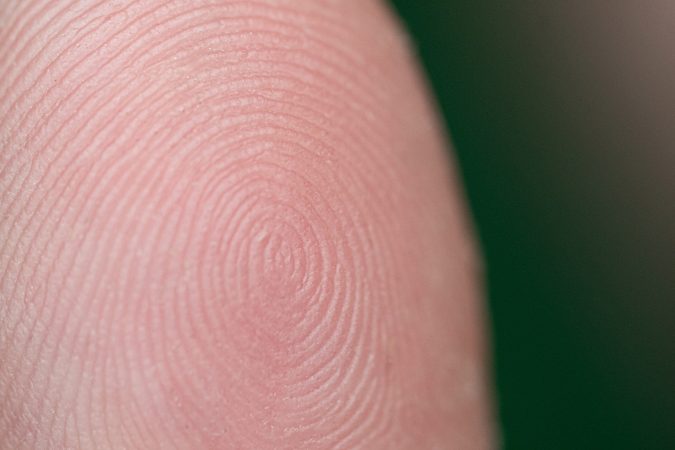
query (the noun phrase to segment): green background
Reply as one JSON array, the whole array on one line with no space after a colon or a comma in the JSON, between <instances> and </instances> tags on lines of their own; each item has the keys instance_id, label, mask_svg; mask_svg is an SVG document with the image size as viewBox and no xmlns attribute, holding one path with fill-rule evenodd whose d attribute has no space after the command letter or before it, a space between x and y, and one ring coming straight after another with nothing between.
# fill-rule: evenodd
<instances>
[{"instance_id":1,"label":"green background","mask_svg":"<svg viewBox=\"0 0 675 450\"><path fill-rule=\"evenodd\" d=\"M546 2L393 0L413 37L414 44L423 61L449 128L486 261L494 356L494 374L505 449L675 449L675 413L673 353L675 314L675 211L673 207L675 167L667 143L675 141L668 117L675 118L659 90L634 94L635 82L646 90L662 68L648 66L652 60L618 62L623 44L614 37L630 32L631 20L608 8L591 8L593 2ZM628 67L624 70L610 70L606 67Z\"/></svg>"}]
</instances>

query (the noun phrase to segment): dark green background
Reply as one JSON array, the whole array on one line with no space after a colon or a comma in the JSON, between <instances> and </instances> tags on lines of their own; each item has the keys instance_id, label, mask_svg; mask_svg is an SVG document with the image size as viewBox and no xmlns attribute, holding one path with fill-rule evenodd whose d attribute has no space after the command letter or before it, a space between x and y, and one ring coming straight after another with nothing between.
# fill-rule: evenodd
<instances>
[{"instance_id":1,"label":"dark green background","mask_svg":"<svg viewBox=\"0 0 675 450\"><path fill-rule=\"evenodd\" d=\"M629 11L614 8L619 2L557 2L469 0L463 1L395 0L395 4L408 27L431 80L449 128L486 259L500 421L505 449L675 449L674 351L675 297L675 160L667 155L675 155L675 115L668 97L674 92L653 89L666 71L675 69L662 63L669 53L635 61L641 50L654 42L636 42L636 53L627 52L621 38L635 28Z\"/></svg>"}]
</instances>

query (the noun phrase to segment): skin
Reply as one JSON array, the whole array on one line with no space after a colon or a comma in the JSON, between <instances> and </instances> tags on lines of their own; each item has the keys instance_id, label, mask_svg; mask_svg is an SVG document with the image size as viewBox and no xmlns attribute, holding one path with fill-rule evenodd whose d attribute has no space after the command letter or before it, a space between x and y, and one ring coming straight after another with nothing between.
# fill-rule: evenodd
<instances>
[{"instance_id":1,"label":"skin","mask_svg":"<svg viewBox=\"0 0 675 450\"><path fill-rule=\"evenodd\" d=\"M488 449L492 442L480 300L480 266L453 171L445 155L445 142L404 34L380 2L359 0L144 0L94 1L0 0L0 449L118 449Z\"/></svg>"}]
</instances>

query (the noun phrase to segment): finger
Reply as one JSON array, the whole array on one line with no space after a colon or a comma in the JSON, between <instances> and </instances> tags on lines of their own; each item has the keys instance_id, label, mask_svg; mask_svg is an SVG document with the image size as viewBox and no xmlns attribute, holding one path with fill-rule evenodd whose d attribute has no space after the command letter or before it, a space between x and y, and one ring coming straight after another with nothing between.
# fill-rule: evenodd
<instances>
[{"instance_id":1,"label":"finger","mask_svg":"<svg viewBox=\"0 0 675 450\"><path fill-rule=\"evenodd\" d=\"M116 0L2 2L0 50L0 231L0 440L5 448L488 448L489 441L475 257L463 210L444 157L442 139L401 33L382 6L374 1Z\"/></svg>"}]
</instances>

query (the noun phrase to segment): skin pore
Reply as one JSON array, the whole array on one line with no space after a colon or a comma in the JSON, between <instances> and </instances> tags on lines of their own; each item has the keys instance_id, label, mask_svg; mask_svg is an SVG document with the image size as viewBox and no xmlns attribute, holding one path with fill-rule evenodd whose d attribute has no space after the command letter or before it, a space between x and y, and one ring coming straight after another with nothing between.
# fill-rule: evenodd
<instances>
[{"instance_id":1,"label":"skin pore","mask_svg":"<svg viewBox=\"0 0 675 450\"><path fill-rule=\"evenodd\" d=\"M382 3L370 0L62 0L0 0L0 449L488 449L492 445L480 292L480 265L454 172L445 155L446 144L405 36Z\"/></svg>"}]
</instances>

